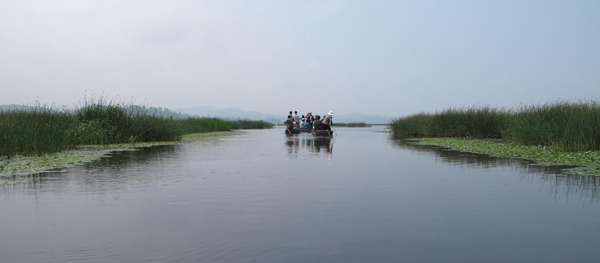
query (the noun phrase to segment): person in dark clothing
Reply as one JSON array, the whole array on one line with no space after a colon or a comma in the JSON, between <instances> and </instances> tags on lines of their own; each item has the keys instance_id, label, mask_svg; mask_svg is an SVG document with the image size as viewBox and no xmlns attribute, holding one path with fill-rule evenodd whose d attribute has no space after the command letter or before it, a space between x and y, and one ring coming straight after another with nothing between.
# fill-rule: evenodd
<instances>
[{"instance_id":1,"label":"person in dark clothing","mask_svg":"<svg viewBox=\"0 0 600 263\"><path fill-rule=\"evenodd\" d=\"M294 128L294 124L293 124L294 122L291 114L289 114L287 120L283 123L285 124L287 129L290 130Z\"/></svg>"},{"instance_id":2,"label":"person in dark clothing","mask_svg":"<svg viewBox=\"0 0 600 263\"><path fill-rule=\"evenodd\" d=\"M323 129L323 125L319 115L316 115L315 117L314 126L314 130L321 130Z\"/></svg>"}]
</instances>

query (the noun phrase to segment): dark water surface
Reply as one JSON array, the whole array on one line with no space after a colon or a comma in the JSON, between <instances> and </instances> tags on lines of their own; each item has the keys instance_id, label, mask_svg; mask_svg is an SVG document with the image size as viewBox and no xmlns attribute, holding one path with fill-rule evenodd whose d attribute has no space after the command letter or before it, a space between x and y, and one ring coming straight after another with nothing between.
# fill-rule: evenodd
<instances>
[{"instance_id":1,"label":"dark water surface","mask_svg":"<svg viewBox=\"0 0 600 263\"><path fill-rule=\"evenodd\" d=\"M21 183L0 185L0 262L426 262L600 262L600 205L598 201L599 178L561 175L553 168L535 167L521 161L461 153L440 148L408 145L390 138L383 127L367 128L338 128L336 139L317 139L305 134L286 138L282 129L241 131L235 136L180 145L148 148L132 152L121 152L95 163L69 168L66 172L41 174Z\"/></svg>"}]
</instances>

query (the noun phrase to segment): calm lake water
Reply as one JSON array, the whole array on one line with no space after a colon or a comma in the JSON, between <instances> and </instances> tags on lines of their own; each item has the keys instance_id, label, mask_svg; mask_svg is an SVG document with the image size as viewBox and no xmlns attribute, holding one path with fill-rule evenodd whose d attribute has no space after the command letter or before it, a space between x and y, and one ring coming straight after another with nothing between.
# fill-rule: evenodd
<instances>
[{"instance_id":1,"label":"calm lake water","mask_svg":"<svg viewBox=\"0 0 600 263\"><path fill-rule=\"evenodd\" d=\"M63 172L36 175L21 183L0 185L0 262L13 262L533 262L600 262L600 205L598 201L599 178L562 175L554 168L532 166L522 161L455 152L436 147L414 146L392 139L383 126L370 128L337 128L338 136L333 139L316 139L309 135L285 136L282 128L240 132L234 136L180 145L145 148L138 151L117 153L100 161L67 169Z\"/></svg>"}]
</instances>

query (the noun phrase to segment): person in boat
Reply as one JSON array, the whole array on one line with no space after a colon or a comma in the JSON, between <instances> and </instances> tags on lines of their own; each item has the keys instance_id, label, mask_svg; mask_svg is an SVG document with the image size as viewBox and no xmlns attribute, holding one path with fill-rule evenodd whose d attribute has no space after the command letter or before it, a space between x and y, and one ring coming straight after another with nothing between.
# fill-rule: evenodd
<instances>
[{"instance_id":1,"label":"person in boat","mask_svg":"<svg viewBox=\"0 0 600 263\"><path fill-rule=\"evenodd\" d=\"M312 127L312 125L314 121L314 117L310 111L308 114L307 112L306 119L306 126L304 127L308 128Z\"/></svg>"},{"instance_id":2,"label":"person in boat","mask_svg":"<svg viewBox=\"0 0 600 263\"><path fill-rule=\"evenodd\" d=\"M314 130L322 130L323 128L322 121L321 123L320 116L318 115L315 116L314 126Z\"/></svg>"},{"instance_id":3,"label":"person in boat","mask_svg":"<svg viewBox=\"0 0 600 263\"><path fill-rule=\"evenodd\" d=\"M299 126L297 127L299 128L300 118L297 113L297 111L294 111L293 120L295 122L295 126Z\"/></svg>"},{"instance_id":4,"label":"person in boat","mask_svg":"<svg viewBox=\"0 0 600 263\"><path fill-rule=\"evenodd\" d=\"M294 122L291 114L290 114L287 119L284 123L287 129L290 130L294 128L294 124L293 124ZM291 111L289 112L291 113Z\"/></svg>"},{"instance_id":5,"label":"person in boat","mask_svg":"<svg viewBox=\"0 0 600 263\"><path fill-rule=\"evenodd\" d=\"M322 121L323 129L327 130L331 132L331 127L333 124L332 120L333 112L331 111L329 111L325 117L324 117Z\"/></svg>"},{"instance_id":6,"label":"person in boat","mask_svg":"<svg viewBox=\"0 0 600 263\"><path fill-rule=\"evenodd\" d=\"M304 115L302 115L300 119L300 128L305 128L306 126L305 127L306 121L306 119Z\"/></svg>"}]
</instances>

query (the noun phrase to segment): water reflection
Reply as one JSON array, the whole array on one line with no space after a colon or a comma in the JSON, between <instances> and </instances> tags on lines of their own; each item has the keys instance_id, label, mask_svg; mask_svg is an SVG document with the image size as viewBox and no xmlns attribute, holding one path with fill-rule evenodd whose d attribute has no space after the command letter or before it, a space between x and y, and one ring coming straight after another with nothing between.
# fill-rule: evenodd
<instances>
[{"instance_id":1,"label":"water reflection","mask_svg":"<svg viewBox=\"0 0 600 263\"><path fill-rule=\"evenodd\" d=\"M560 171L565 168L570 168L573 166L547 166L537 165L531 161L521 159L492 157L488 155L462 152L439 146L416 144L407 140L395 138L392 135L390 138L393 142L394 147L402 149L408 149L414 152L427 155L433 155L439 163L439 161L452 165L462 166L471 169L488 169L500 166L514 168L521 171L523 180L528 181L537 181L545 184L549 184L550 194L555 197L559 194L564 194L568 202L569 195L575 194L586 200L597 203L599 199L600 177L592 176L569 175Z\"/></svg>"},{"instance_id":2,"label":"water reflection","mask_svg":"<svg viewBox=\"0 0 600 263\"><path fill-rule=\"evenodd\" d=\"M73 184L78 185L75 189L92 192L118 190L124 186L141 185L145 184L162 176L167 176L167 173L153 172L151 174L141 169L145 164L152 163L164 164L165 160L170 156L172 157L176 154L178 145L164 145L139 148L135 150L119 151L113 153L96 161L73 167L66 169L61 169L24 176L12 176L4 179L10 182L3 187L10 191L18 190L26 192L30 194L36 194L40 191L62 193L66 191L72 191Z\"/></svg>"},{"instance_id":3,"label":"water reflection","mask_svg":"<svg viewBox=\"0 0 600 263\"><path fill-rule=\"evenodd\" d=\"M464 152L450 149L446 147L438 146L417 144L406 140L392 138L394 141L394 146L403 149L409 149L423 154L427 154L435 156L437 161L453 165L459 165L474 168L486 169L501 166L519 166L528 170L528 172L532 173L555 174L553 175L562 174L560 170L572 166L547 166L531 165L532 161L512 158L506 158L492 157L488 155Z\"/></svg>"},{"instance_id":4,"label":"water reflection","mask_svg":"<svg viewBox=\"0 0 600 263\"><path fill-rule=\"evenodd\" d=\"M316 137L311 135L303 134L295 135L286 136L286 140L285 145L287 145L288 156L293 159L296 159L300 155L304 153L311 153L308 155L315 157L322 157L331 160L333 156L332 152L333 152L334 139L330 137Z\"/></svg>"}]
</instances>

